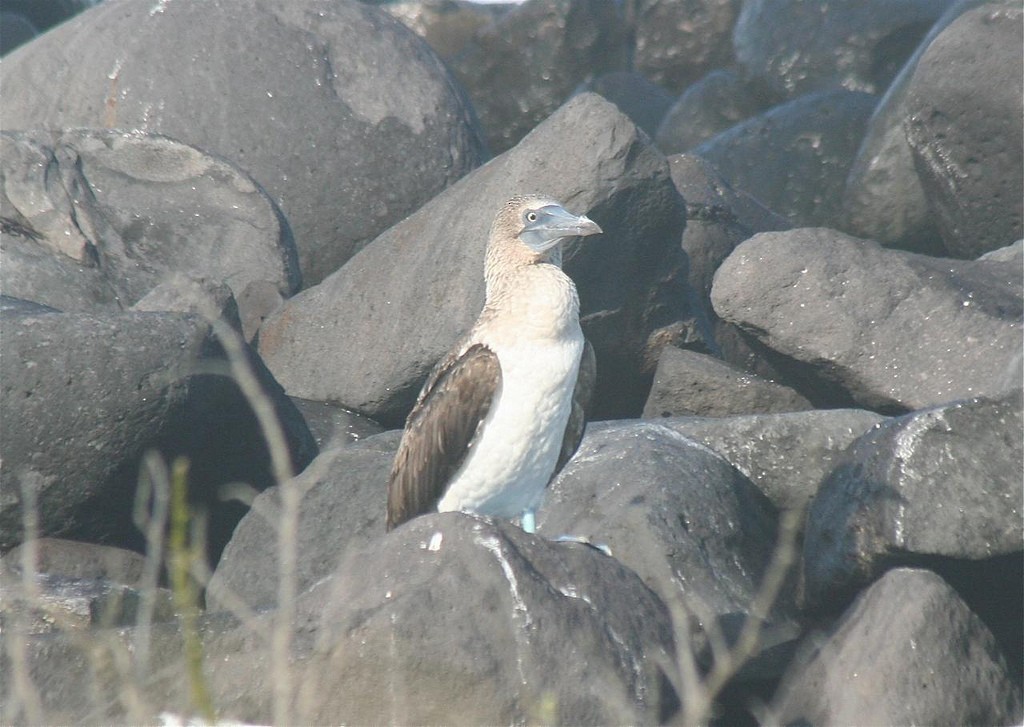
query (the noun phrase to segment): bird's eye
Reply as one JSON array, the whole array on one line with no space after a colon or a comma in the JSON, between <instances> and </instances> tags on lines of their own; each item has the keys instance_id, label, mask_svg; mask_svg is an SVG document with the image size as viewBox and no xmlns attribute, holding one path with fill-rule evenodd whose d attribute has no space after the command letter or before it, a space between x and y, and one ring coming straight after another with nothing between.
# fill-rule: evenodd
<instances>
[{"instance_id":1,"label":"bird's eye","mask_svg":"<svg viewBox=\"0 0 1024 727\"><path fill-rule=\"evenodd\" d=\"M526 220L531 223L537 221L538 217L537 212L531 211L526 214Z\"/></svg>"}]
</instances>

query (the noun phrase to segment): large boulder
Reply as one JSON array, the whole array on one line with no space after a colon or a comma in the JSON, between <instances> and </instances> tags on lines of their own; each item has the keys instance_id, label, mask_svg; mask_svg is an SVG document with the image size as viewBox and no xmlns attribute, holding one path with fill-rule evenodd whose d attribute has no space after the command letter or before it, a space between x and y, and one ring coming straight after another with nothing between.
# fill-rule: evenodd
<instances>
[{"instance_id":1,"label":"large boulder","mask_svg":"<svg viewBox=\"0 0 1024 727\"><path fill-rule=\"evenodd\" d=\"M920 411L887 421L856 440L823 483L808 515L804 562L806 597L812 605L834 604L871 581L887 568L904 563L931 564L935 557L977 561L1024 551L1024 528L1021 520L1024 504L1020 475L1024 462L1021 394L1019 390L999 400L971 399Z\"/></svg>"},{"instance_id":2,"label":"large boulder","mask_svg":"<svg viewBox=\"0 0 1024 727\"><path fill-rule=\"evenodd\" d=\"M741 244L717 271L711 297L717 314L748 332L769 348L793 362L783 380L815 400L844 401L849 396L864 407L896 413L977 395L998 395L1021 385L1017 374L1022 343L1022 278L1019 263L994 261L957 261L892 250L827 229L803 229L762 233Z\"/></svg>"},{"instance_id":3,"label":"large boulder","mask_svg":"<svg viewBox=\"0 0 1024 727\"><path fill-rule=\"evenodd\" d=\"M875 240L887 246L934 254L946 254L921 184L906 137L904 123L908 116L907 101L907 88L920 58L938 34L969 7L982 4L984 0L958 0L935 22L928 34L887 89L868 124L864 137L848 176L843 201L842 229L857 236Z\"/></svg>"},{"instance_id":4,"label":"large boulder","mask_svg":"<svg viewBox=\"0 0 1024 727\"><path fill-rule=\"evenodd\" d=\"M851 724L929 724L974 725L1020 724L1022 716L1021 690L987 627L942 578L929 571L901 568L890 572L858 598L827 636L822 637L790 668L771 711L780 724L846 725Z\"/></svg>"},{"instance_id":5,"label":"large boulder","mask_svg":"<svg viewBox=\"0 0 1024 727\"><path fill-rule=\"evenodd\" d=\"M483 304L483 258L488 231L496 211L513 195L540 190L561 200L575 213L586 213L601 225L605 234L587 239L565 267L579 287L583 328L598 353L599 416L640 412L656 359L650 350L660 331L681 319L685 311L685 266L678 244L684 223L684 206L672 183L666 161L643 134L610 103L591 93L573 98L514 149L488 163L373 242L336 274L288 301L260 330L259 352L291 395L317 400L334 400L392 426L401 424L429 370L473 323Z\"/></svg>"},{"instance_id":6,"label":"large boulder","mask_svg":"<svg viewBox=\"0 0 1024 727\"><path fill-rule=\"evenodd\" d=\"M253 176L281 207L293 228L305 283L314 284L346 261L360 247L476 166L482 158L482 146L470 108L443 65L423 41L384 11L357 2L328 0L225 0L195 3L154 3L148 0L99 4L7 56L0 72L4 93L4 126L8 129L125 128L161 133L231 160Z\"/></svg>"},{"instance_id":7,"label":"large boulder","mask_svg":"<svg viewBox=\"0 0 1024 727\"><path fill-rule=\"evenodd\" d=\"M925 195L947 249L953 257L973 258L1011 243L1024 235L1024 179L1020 170L1024 161L1024 37L1024 9L992 3L967 11L938 35L921 57L908 84L904 128Z\"/></svg>"},{"instance_id":8,"label":"large boulder","mask_svg":"<svg viewBox=\"0 0 1024 727\"><path fill-rule=\"evenodd\" d=\"M0 313L0 387L4 432L2 446L5 496L0 505L0 549L7 550L23 540L26 506L35 503L36 533L143 549L147 544L134 524L133 511L142 457L148 450L160 450L168 460L182 454L190 459L189 484L191 496L208 510L210 555L215 559L243 512L237 504L220 502L219 486L243 480L262 490L273 483L268 448L249 402L226 370L224 353L213 337L211 324L194 315L168 312L137 312L98 314L10 310ZM303 468L315 456L315 443L297 411L255 357L251 358L261 390L283 424L292 467Z\"/></svg>"},{"instance_id":9,"label":"large boulder","mask_svg":"<svg viewBox=\"0 0 1024 727\"><path fill-rule=\"evenodd\" d=\"M314 723L373 722L490 724L526 721L583 724L662 722L672 717L679 704L671 685L675 675L672 624L663 602L629 569L594 549L576 544L552 544L507 523L492 523L452 512L413 520L370 548L351 555L331 578L303 597L298 609L314 613L320 624L317 647L303 675L299 703L310 705L302 720Z\"/></svg>"},{"instance_id":10,"label":"large boulder","mask_svg":"<svg viewBox=\"0 0 1024 727\"><path fill-rule=\"evenodd\" d=\"M724 131L693 149L692 153L709 161L731 185L750 194L771 210L786 217L796 226L828 225L836 218L841 208L845 180L877 98L869 94L838 89L809 94L772 108Z\"/></svg>"}]
</instances>

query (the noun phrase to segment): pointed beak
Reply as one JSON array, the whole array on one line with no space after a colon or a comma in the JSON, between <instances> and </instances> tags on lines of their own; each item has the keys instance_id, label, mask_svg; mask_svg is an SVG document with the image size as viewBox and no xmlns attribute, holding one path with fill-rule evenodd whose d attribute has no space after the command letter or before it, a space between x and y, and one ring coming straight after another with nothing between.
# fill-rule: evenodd
<instances>
[{"instance_id":1,"label":"pointed beak","mask_svg":"<svg viewBox=\"0 0 1024 727\"><path fill-rule=\"evenodd\" d=\"M537 219L526 226L518 235L521 240L536 252L543 252L567 238L603 233L599 225L584 215L574 215L558 205L548 205L536 211Z\"/></svg>"}]
</instances>

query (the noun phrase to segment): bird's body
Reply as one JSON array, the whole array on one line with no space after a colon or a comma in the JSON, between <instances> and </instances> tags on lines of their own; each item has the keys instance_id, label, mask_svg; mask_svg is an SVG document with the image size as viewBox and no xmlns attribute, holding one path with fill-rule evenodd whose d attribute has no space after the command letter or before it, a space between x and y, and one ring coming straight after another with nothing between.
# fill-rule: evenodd
<instances>
[{"instance_id":1,"label":"bird's body","mask_svg":"<svg viewBox=\"0 0 1024 727\"><path fill-rule=\"evenodd\" d=\"M593 384L593 354L580 329L576 288L561 270L560 242L572 236L598 233L601 229L587 218L571 215L549 197L514 197L499 214L492 227L485 264L486 303L474 327L432 371L408 420L389 480L387 529L427 511L460 511L507 518L523 516L524 529L532 530L532 518L550 481L578 445L583 429L583 409Z\"/></svg>"}]
</instances>

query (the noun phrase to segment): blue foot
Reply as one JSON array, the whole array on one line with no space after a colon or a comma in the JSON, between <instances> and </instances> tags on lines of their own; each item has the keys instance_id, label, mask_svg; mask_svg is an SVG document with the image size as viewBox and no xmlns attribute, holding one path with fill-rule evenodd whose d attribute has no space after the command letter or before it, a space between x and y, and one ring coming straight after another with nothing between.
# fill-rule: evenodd
<instances>
[{"instance_id":1,"label":"blue foot","mask_svg":"<svg viewBox=\"0 0 1024 727\"><path fill-rule=\"evenodd\" d=\"M536 530L535 512L532 510L525 510L522 516L521 521L522 530L527 533L534 534Z\"/></svg>"}]
</instances>

